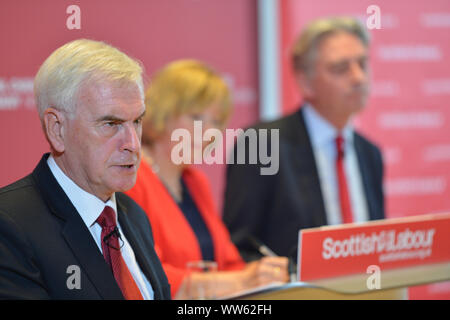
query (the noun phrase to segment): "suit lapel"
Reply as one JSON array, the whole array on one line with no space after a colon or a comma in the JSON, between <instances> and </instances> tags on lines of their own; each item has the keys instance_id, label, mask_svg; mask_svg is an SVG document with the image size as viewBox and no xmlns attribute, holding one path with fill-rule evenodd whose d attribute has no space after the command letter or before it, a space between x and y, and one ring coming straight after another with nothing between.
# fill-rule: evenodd
<instances>
[{"instance_id":1,"label":"suit lapel","mask_svg":"<svg viewBox=\"0 0 450 320\"><path fill-rule=\"evenodd\" d=\"M154 299L161 299L163 296L162 287L157 276L152 263L149 257L150 251L145 249L144 241L141 236L140 232L133 225L128 216L126 207L121 204L119 197L116 197L118 213L118 219L121 227L127 240L130 244L132 248L139 266L151 284L154 294Z\"/></svg>"},{"instance_id":2,"label":"suit lapel","mask_svg":"<svg viewBox=\"0 0 450 320\"><path fill-rule=\"evenodd\" d=\"M61 233L77 260L79 261L80 267L97 290L100 296L105 299L123 299L123 296L116 282L110 269L106 263L91 234L73 205L52 174L46 162L49 154L45 154L32 174L51 212L55 215L64 220Z\"/></svg>"},{"instance_id":3,"label":"suit lapel","mask_svg":"<svg viewBox=\"0 0 450 320\"><path fill-rule=\"evenodd\" d=\"M371 191L372 180L371 173L374 171L369 168L370 159L367 158L367 152L363 151L363 146L361 138L358 134L355 133L354 138L354 143L355 149L357 156L358 164L361 175L365 197L366 202L369 213L369 218L372 220L376 218L375 213L376 209L372 207L376 202L374 195Z\"/></svg>"},{"instance_id":4,"label":"suit lapel","mask_svg":"<svg viewBox=\"0 0 450 320\"><path fill-rule=\"evenodd\" d=\"M289 148L291 149L291 153L296 161L292 161L301 190L304 196L305 204L308 210L307 214L311 217L312 226L321 226L327 224L324 202L317 169L313 151L308 132L307 132L302 109L290 120L295 121L296 122L287 126L293 131L289 134Z\"/></svg>"}]
</instances>

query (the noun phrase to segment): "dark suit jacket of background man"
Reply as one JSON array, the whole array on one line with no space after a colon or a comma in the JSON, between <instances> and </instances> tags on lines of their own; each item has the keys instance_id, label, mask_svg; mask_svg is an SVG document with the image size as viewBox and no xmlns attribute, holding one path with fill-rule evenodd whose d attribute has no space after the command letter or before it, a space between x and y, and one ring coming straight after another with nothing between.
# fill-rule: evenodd
<instances>
[{"instance_id":1,"label":"dark suit jacket of background man","mask_svg":"<svg viewBox=\"0 0 450 320\"><path fill-rule=\"evenodd\" d=\"M225 202L223 219L230 231L232 239L237 246L244 259L248 261L260 257L248 238L248 234L268 246L278 255L291 257L296 261L297 253L298 233L300 229L323 226L327 224L326 212L312 147L306 128L302 108L298 111L275 121L255 125L254 129L267 129L270 136L270 129L279 129L279 172L275 175L260 175L260 164L228 164L227 169L227 184L225 194ZM354 142L368 206L369 215L371 220L384 218L384 200L382 187L383 173L383 166L381 153L379 149L359 134L355 133ZM245 159L248 160L248 149Z\"/></svg>"},{"instance_id":2,"label":"dark suit jacket of background man","mask_svg":"<svg viewBox=\"0 0 450 320\"><path fill-rule=\"evenodd\" d=\"M115 280L112 272L82 219L51 172L46 162L49 155L45 154L32 174L0 190L0 298L29 299L123 299L123 295ZM154 250L150 224L144 212L132 199L122 193L116 193L116 198L119 223L134 252L137 262L153 288L155 299L170 299L170 288L165 274ZM68 266L77 266L81 272L80 289L72 287L76 283L73 277L74 271Z\"/></svg>"}]
</instances>

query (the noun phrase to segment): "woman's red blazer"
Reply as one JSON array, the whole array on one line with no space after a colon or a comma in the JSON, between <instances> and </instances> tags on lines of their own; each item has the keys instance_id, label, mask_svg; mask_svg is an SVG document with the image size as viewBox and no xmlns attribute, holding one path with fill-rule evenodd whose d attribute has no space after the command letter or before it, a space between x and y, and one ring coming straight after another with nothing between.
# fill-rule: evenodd
<instances>
[{"instance_id":1,"label":"woman's red blazer","mask_svg":"<svg viewBox=\"0 0 450 320\"><path fill-rule=\"evenodd\" d=\"M202 260L201 250L196 235L184 215L163 184L146 161L142 159L138 172L135 186L125 194L133 198L145 211L151 223L156 250L171 285L172 298L174 297L188 271L185 265L190 261ZM245 265L237 249L231 241L229 233L222 221L215 206L207 178L201 171L189 167L183 171L182 177L210 232L214 245L214 252L219 271L242 269Z\"/></svg>"}]
</instances>

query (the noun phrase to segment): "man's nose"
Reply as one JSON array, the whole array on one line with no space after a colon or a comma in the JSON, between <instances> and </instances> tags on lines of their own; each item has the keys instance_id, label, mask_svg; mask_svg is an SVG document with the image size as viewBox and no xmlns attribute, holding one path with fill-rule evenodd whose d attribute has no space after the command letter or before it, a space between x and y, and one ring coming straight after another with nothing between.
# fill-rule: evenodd
<instances>
[{"instance_id":1,"label":"man's nose","mask_svg":"<svg viewBox=\"0 0 450 320\"><path fill-rule=\"evenodd\" d=\"M141 136L139 128L136 127L133 122L133 124L128 124L124 125L124 133L123 144L122 149L125 150L129 151L133 153L136 153L140 151L141 143Z\"/></svg>"},{"instance_id":2,"label":"man's nose","mask_svg":"<svg viewBox=\"0 0 450 320\"><path fill-rule=\"evenodd\" d=\"M352 81L356 84L362 84L366 82L367 80L367 73L365 69L357 62L352 62L350 66L351 72Z\"/></svg>"}]
</instances>

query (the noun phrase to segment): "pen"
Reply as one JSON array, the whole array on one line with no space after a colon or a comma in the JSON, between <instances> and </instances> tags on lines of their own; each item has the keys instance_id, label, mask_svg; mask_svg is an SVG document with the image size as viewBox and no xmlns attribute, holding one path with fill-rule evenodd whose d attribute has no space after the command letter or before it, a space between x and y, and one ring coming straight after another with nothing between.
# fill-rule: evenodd
<instances>
[{"instance_id":1,"label":"pen","mask_svg":"<svg viewBox=\"0 0 450 320\"><path fill-rule=\"evenodd\" d=\"M278 256L275 252L252 236L251 235L247 235L249 240L252 244L263 256L276 257Z\"/></svg>"},{"instance_id":2,"label":"pen","mask_svg":"<svg viewBox=\"0 0 450 320\"><path fill-rule=\"evenodd\" d=\"M251 244L262 254L260 255L271 257L277 257L278 255L272 250L268 247L252 236L248 234L248 239ZM289 260L288 268L289 278L289 282L293 282L297 281L295 264L293 262L292 258L288 258Z\"/></svg>"}]
</instances>

